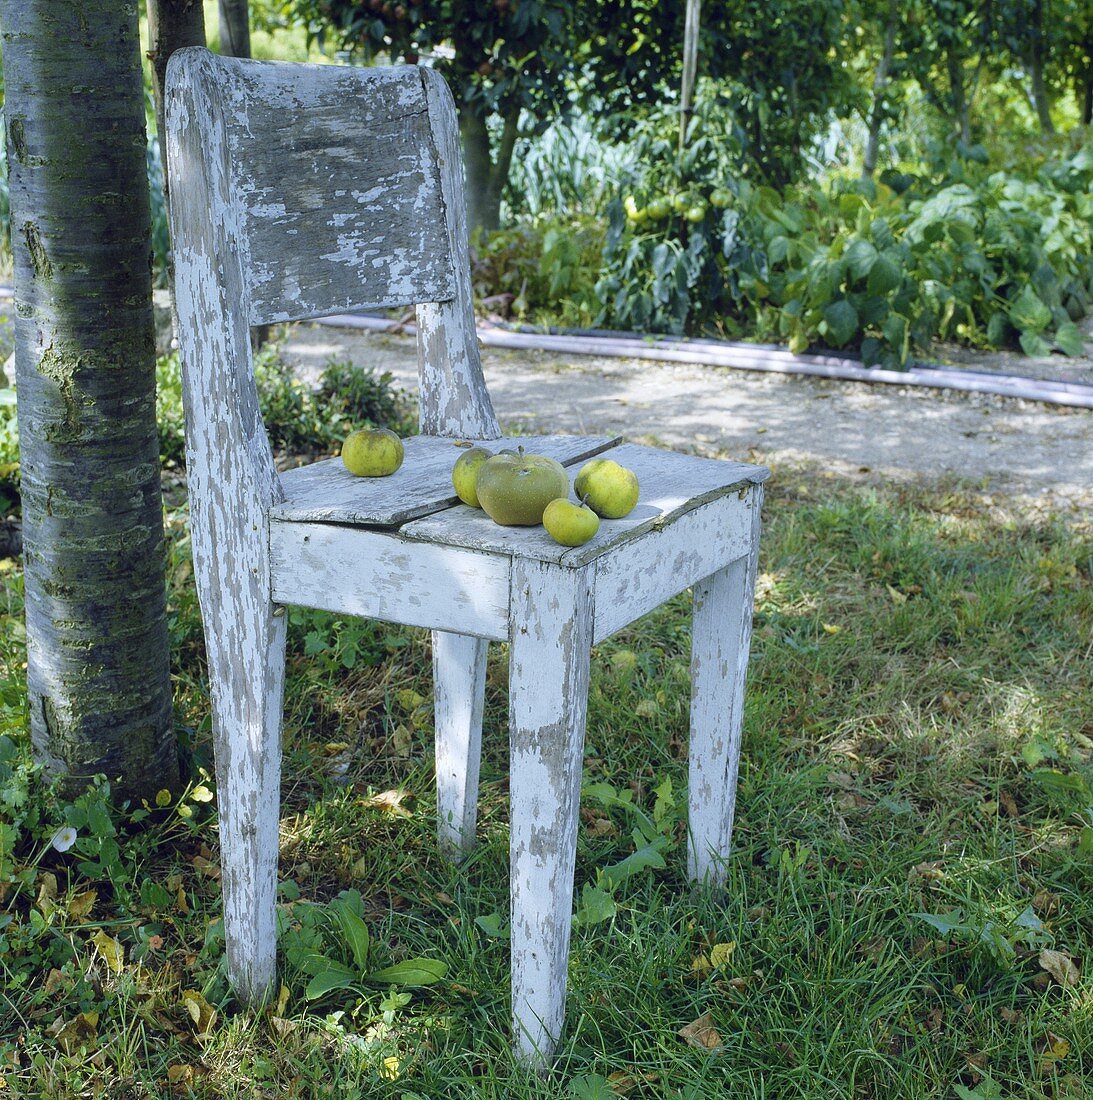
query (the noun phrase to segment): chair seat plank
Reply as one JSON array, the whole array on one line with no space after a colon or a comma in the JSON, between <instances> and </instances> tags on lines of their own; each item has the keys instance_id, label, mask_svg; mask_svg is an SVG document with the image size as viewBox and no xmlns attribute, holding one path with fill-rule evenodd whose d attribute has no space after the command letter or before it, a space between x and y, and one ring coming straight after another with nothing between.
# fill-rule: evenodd
<instances>
[{"instance_id":1,"label":"chair seat plank","mask_svg":"<svg viewBox=\"0 0 1093 1100\"><path fill-rule=\"evenodd\" d=\"M405 456L403 464L391 477L361 478L348 473L340 458L325 460L287 471L280 476L287 500L271 509L273 519L296 522L322 522L390 528L458 503L451 481L452 467L462 452L455 439L431 436L414 436L404 440ZM608 450L619 442L618 437L551 435L475 441L475 445L494 452L522 446L529 452L548 455L566 466Z\"/></svg>"},{"instance_id":2,"label":"chair seat plank","mask_svg":"<svg viewBox=\"0 0 1093 1100\"><path fill-rule=\"evenodd\" d=\"M603 455L635 471L641 484L638 504L629 515L619 520L603 520L596 536L583 546L571 548L557 544L542 527L501 527L481 511L462 505L404 524L399 533L406 538L533 559L578 568L627 541L662 526L714 499L766 479L770 472L764 467L703 458L632 444L621 444Z\"/></svg>"}]
</instances>

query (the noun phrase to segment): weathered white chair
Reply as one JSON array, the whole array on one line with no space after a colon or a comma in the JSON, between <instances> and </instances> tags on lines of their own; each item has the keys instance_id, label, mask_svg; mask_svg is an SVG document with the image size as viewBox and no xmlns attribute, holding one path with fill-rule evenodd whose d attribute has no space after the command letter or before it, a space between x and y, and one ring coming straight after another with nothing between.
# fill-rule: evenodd
<instances>
[{"instance_id":1,"label":"weathered white chair","mask_svg":"<svg viewBox=\"0 0 1093 1100\"><path fill-rule=\"evenodd\" d=\"M209 658L221 833L225 931L230 977L242 1000L260 1002L273 983L285 622L283 604L298 604L432 629L439 831L442 845L457 855L474 837L486 652L490 639L510 644L512 1003L516 1050L529 1062L549 1059L563 1022L590 647L690 585L694 587L690 779L689 874L719 884L730 848L764 469L621 444L616 438L530 437L523 444L572 465L604 451L638 472L642 499L630 517L604 522L596 539L576 549L561 548L539 529L505 529L457 502L449 481L457 437L505 447L482 377L472 311L455 106L442 79L425 67L361 68L251 62L186 48L173 55L167 79L167 126L178 323L184 382L193 550ZM387 479L352 479L335 459L278 475L257 405L248 327L361 308L417 305L422 434L407 440L403 468Z\"/></svg>"}]
</instances>

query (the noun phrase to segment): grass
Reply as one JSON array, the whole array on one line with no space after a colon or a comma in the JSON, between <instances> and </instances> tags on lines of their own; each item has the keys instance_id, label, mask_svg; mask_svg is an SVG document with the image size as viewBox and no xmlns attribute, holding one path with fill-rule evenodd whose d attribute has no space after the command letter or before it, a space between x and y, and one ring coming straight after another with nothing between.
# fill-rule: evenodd
<instances>
[{"instance_id":1,"label":"grass","mask_svg":"<svg viewBox=\"0 0 1093 1100\"><path fill-rule=\"evenodd\" d=\"M733 856L723 899L690 893L681 877L688 693L689 603L681 596L594 651L577 874L582 921L573 938L566 1031L552 1076L539 1081L508 1058L506 671L504 647L491 647L479 845L461 869L444 864L435 847L428 639L424 632L292 611L281 856L285 999L267 1016L238 1011L224 982L215 824L209 799L207 685L182 512L170 516L170 575L178 718L191 743L195 785L174 805L101 814L103 791L67 811L81 838L63 855L45 842L67 810L39 792L20 755L0 782L0 808L16 833L0 907L12 920L0 926L0 1074L11 1093L47 1097L514 1097L995 1098L1084 1097L1093 1093L1093 831L1093 661L1093 548L1088 527L1009 511L968 490L871 488L777 470L768 498ZM446 978L405 998L363 983L308 1003L305 947L350 961L326 903L348 889L360 892L373 969L416 955L446 962ZM22 738L20 574L4 572L0 661L0 728ZM617 880L603 873L635 850L628 796L652 816L663 863ZM1061 984L1039 965L1043 947L1070 954L1082 970L1077 985ZM713 1053L683 1042L679 1029L705 1015Z\"/></svg>"}]
</instances>

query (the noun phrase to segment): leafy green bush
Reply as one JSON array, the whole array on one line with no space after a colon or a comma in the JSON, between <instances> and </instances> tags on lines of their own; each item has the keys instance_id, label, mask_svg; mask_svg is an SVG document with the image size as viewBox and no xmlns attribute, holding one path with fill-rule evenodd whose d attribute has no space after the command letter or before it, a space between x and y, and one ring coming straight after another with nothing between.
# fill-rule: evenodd
<instances>
[{"instance_id":1,"label":"leafy green bush","mask_svg":"<svg viewBox=\"0 0 1093 1100\"><path fill-rule=\"evenodd\" d=\"M1082 341L1076 322L1089 310L1093 283L1093 145L1047 163L1028 178L967 163L963 179L935 182L895 172L882 181L834 179L827 187L802 187L779 192L728 176L715 188L697 181L715 179L716 159L706 140L699 140L679 158L657 160L634 195L614 199L598 288L601 322L627 329L693 332L705 329L787 339L795 352L817 344L858 349L867 365L905 366L915 348L926 350L933 339L955 340L981 347L1020 346L1030 355L1045 355L1054 347L1070 355L1082 354Z\"/></svg>"},{"instance_id":2,"label":"leafy green bush","mask_svg":"<svg viewBox=\"0 0 1093 1100\"><path fill-rule=\"evenodd\" d=\"M590 324L597 309L594 285L603 250L605 230L601 219L586 217L558 217L551 219L545 217L487 234L476 234L472 251L472 276L476 298L480 299L502 294L512 294L512 311L517 317L535 319L545 314L554 322L579 326Z\"/></svg>"}]
</instances>

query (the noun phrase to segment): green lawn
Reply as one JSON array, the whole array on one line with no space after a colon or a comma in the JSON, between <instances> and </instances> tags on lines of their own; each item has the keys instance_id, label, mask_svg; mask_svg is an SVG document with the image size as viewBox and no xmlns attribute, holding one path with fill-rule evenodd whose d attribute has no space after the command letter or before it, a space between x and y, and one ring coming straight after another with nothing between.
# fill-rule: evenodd
<instances>
[{"instance_id":1,"label":"green lawn","mask_svg":"<svg viewBox=\"0 0 1093 1100\"><path fill-rule=\"evenodd\" d=\"M1029 519L968 490L878 490L776 469L768 499L734 849L725 898L692 895L682 877L688 691L689 603L681 597L595 650L577 873L580 922L573 935L567 1027L553 1076L539 1082L508 1059L505 649L494 646L489 675L479 848L460 870L444 865L435 847L427 633L293 611L282 832L284 999L265 1017L237 1011L223 980L216 833L210 793L205 672L182 513L170 516L172 609L179 720L191 742L196 785L180 804L123 813L107 811L101 790L68 809L39 794L24 762L20 571L6 562L1 612L0 745L0 1010L0 1075L15 1094L51 1097L638 1097L977 1098L1088 1097L1093 1087L1093 709L1093 548L1089 529L1050 518ZM346 890L371 933L369 970L417 955L447 963L447 977L423 990L359 984L307 1002L308 953L353 961L329 901ZM66 811L80 838L65 854L48 846ZM685 1043L679 1029L707 1014L709 1051ZM639 847L644 856L604 875Z\"/></svg>"}]
</instances>

